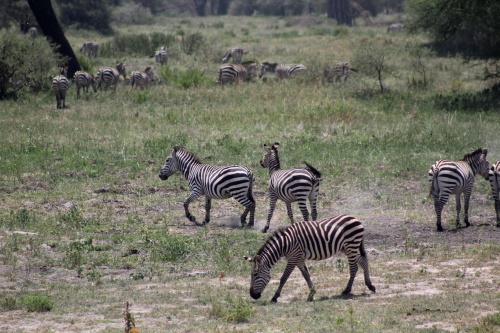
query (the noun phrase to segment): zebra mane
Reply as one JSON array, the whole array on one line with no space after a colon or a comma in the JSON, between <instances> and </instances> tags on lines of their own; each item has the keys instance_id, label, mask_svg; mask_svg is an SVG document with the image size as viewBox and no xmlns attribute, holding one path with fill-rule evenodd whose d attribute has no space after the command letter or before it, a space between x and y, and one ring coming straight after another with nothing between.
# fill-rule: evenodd
<instances>
[{"instance_id":1,"label":"zebra mane","mask_svg":"<svg viewBox=\"0 0 500 333\"><path fill-rule=\"evenodd\" d=\"M472 158L478 154L482 154L487 152L487 150L485 149L479 148L474 151L470 153L464 155L464 158L463 156L462 161L466 161Z\"/></svg>"},{"instance_id":2,"label":"zebra mane","mask_svg":"<svg viewBox=\"0 0 500 333\"><path fill-rule=\"evenodd\" d=\"M305 161L304 162L305 166L306 164L306 170L310 171L318 180L320 180L322 179L322 175L321 172Z\"/></svg>"},{"instance_id":3,"label":"zebra mane","mask_svg":"<svg viewBox=\"0 0 500 333\"><path fill-rule=\"evenodd\" d=\"M256 63L255 61L246 61L240 64L244 66L249 64Z\"/></svg>"},{"instance_id":4,"label":"zebra mane","mask_svg":"<svg viewBox=\"0 0 500 333\"><path fill-rule=\"evenodd\" d=\"M272 69L273 72L275 70L278 64L279 63L273 63L265 62L261 65L268 66Z\"/></svg>"},{"instance_id":5,"label":"zebra mane","mask_svg":"<svg viewBox=\"0 0 500 333\"><path fill-rule=\"evenodd\" d=\"M282 227L278 227L266 240L259 250L258 250L256 255L261 255L265 248L267 248L268 242L275 238L281 237L284 233L288 226L280 226Z\"/></svg>"},{"instance_id":6,"label":"zebra mane","mask_svg":"<svg viewBox=\"0 0 500 333\"><path fill-rule=\"evenodd\" d=\"M194 154L186 150L185 147L181 146L174 146L173 150L174 150L175 154L176 153L180 151L181 151L186 154L186 155L190 157L197 163L202 163L198 157Z\"/></svg>"}]
</instances>

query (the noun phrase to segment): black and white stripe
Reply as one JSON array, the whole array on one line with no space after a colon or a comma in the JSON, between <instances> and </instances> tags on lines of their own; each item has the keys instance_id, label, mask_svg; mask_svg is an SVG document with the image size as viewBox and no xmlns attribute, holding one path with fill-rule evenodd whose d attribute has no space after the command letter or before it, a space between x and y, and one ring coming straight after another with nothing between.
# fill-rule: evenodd
<instances>
[{"instance_id":1,"label":"black and white stripe","mask_svg":"<svg viewBox=\"0 0 500 333\"><path fill-rule=\"evenodd\" d=\"M333 67L332 71L335 78L335 81L341 81L342 77L344 82L347 81L348 78L351 71L353 72L357 72L357 70L353 68L349 65L348 61L343 60L336 63Z\"/></svg>"},{"instance_id":2,"label":"black and white stripe","mask_svg":"<svg viewBox=\"0 0 500 333\"><path fill-rule=\"evenodd\" d=\"M97 80L98 82L97 89L100 89L102 82L108 87L112 87L115 91L117 85L119 81L119 76L122 75L126 79L126 71L124 63L118 63L115 68L108 67L100 68L97 74Z\"/></svg>"},{"instance_id":3,"label":"black and white stripe","mask_svg":"<svg viewBox=\"0 0 500 333\"><path fill-rule=\"evenodd\" d=\"M460 224L461 196L463 192L465 201L464 208L464 222L466 226L470 226L468 218L469 203L473 187L476 174L480 174L486 179L488 179L488 172L489 164L486 159L487 155L487 149L480 148L470 153L465 155L462 160L458 161L442 160L436 161L431 167L428 173L428 179L431 183L430 194L434 200L434 204L437 217L437 231L444 231L441 222L441 218L443 207L447 202L450 194L455 194L457 215L456 222L457 228Z\"/></svg>"},{"instance_id":4,"label":"black and white stripe","mask_svg":"<svg viewBox=\"0 0 500 333\"><path fill-rule=\"evenodd\" d=\"M298 202L299 207L305 221L309 220L309 213L307 207L307 200L309 199L311 210L312 220L316 220L317 216L317 212L316 205L320 182L322 179L321 173L309 164L305 163L308 168L281 169L280 164L278 150L280 144L277 142L271 147L264 143L264 155L260 161L261 167L269 169L269 200L270 206L267 218L267 222L262 232L267 232L278 199L284 201L286 205L288 216L292 224L294 223L292 207L292 202Z\"/></svg>"},{"instance_id":5,"label":"black and white stripe","mask_svg":"<svg viewBox=\"0 0 500 333\"><path fill-rule=\"evenodd\" d=\"M94 76L87 72L83 71L77 71L75 74L74 78L76 86L77 92L77 99L81 98L80 97L80 89L84 88L85 93L88 93L88 89L91 85L95 93L97 90L96 85L96 81L94 77Z\"/></svg>"},{"instance_id":6,"label":"black and white stripe","mask_svg":"<svg viewBox=\"0 0 500 333\"><path fill-rule=\"evenodd\" d=\"M225 64L220 66L218 70L219 77L218 81L221 85L229 82L236 82L243 81L251 77L256 75L256 63L252 61L247 61L240 65L236 64Z\"/></svg>"},{"instance_id":7,"label":"black and white stripe","mask_svg":"<svg viewBox=\"0 0 500 333\"><path fill-rule=\"evenodd\" d=\"M98 43L94 41L86 41L88 42L84 42L84 43L80 49L80 52L83 52L84 57L85 56L97 58L99 46L99 43Z\"/></svg>"},{"instance_id":8,"label":"black and white stripe","mask_svg":"<svg viewBox=\"0 0 500 333\"><path fill-rule=\"evenodd\" d=\"M161 65L166 65L168 61L168 51L166 47L161 47L160 50L156 51L155 54L155 61Z\"/></svg>"},{"instance_id":9,"label":"black and white stripe","mask_svg":"<svg viewBox=\"0 0 500 333\"><path fill-rule=\"evenodd\" d=\"M244 52L244 49L238 46L233 48L226 53L222 59L223 64L229 63L228 62L230 58L233 58L233 63L236 64L240 64L242 56L248 52Z\"/></svg>"},{"instance_id":10,"label":"black and white stripe","mask_svg":"<svg viewBox=\"0 0 500 333\"><path fill-rule=\"evenodd\" d=\"M491 186L493 198L494 198L496 215L496 224L499 228L500 226L500 161L498 161L494 163L489 171L489 179Z\"/></svg>"},{"instance_id":11,"label":"black and white stripe","mask_svg":"<svg viewBox=\"0 0 500 333\"><path fill-rule=\"evenodd\" d=\"M280 280L280 284L271 301L276 303L284 285L295 267L298 267L307 283L310 291L307 301L312 301L316 292L304 260L323 260L329 258L338 253L343 252L347 257L350 269L350 278L346 288L344 289L343 294L351 293L353 283L359 266L363 269L365 284L372 292L377 291L370 279L368 262L363 243L364 228L361 222L352 216L346 215L339 215L317 221L307 221L299 222L285 228L278 229L265 243L259 250L254 258L243 257L253 263L251 278L250 294L252 298L259 299L263 291L271 279L270 268L281 258L286 258L287 264L284 272Z\"/></svg>"},{"instance_id":12,"label":"black and white stripe","mask_svg":"<svg viewBox=\"0 0 500 333\"><path fill-rule=\"evenodd\" d=\"M308 69L304 65L300 64L282 64L265 62L261 64L261 71L258 78L260 78L267 72L275 73L278 78L281 79L291 77L302 71Z\"/></svg>"},{"instance_id":13,"label":"black and white stripe","mask_svg":"<svg viewBox=\"0 0 500 333\"><path fill-rule=\"evenodd\" d=\"M190 202L201 196L205 196L205 206L206 214L203 224L209 223L210 219L211 199L226 199L232 197L246 208L240 219L242 226L246 226L246 216L250 213L248 225L250 226L254 225L255 203L252 192L254 177L251 171L246 167L234 165L230 166L215 166L201 163L194 155L182 147L174 147L170 156L168 156L164 165L161 169L159 176L161 180L165 180L179 170L188 182L191 191L190 195L184 203L185 215L192 222L196 223L196 219L189 211L188 207Z\"/></svg>"},{"instance_id":14,"label":"black and white stripe","mask_svg":"<svg viewBox=\"0 0 500 333\"><path fill-rule=\"evenodd\" d=\"M153 80L154 78L154 72L152 68L147 66L143 73L138 71L133 71L130 76L131 86L134 87L134 85L141 88L142 89L149 86Z\"/></svg>"},{"instance_id":15,"label":"black and white stripe","mask_svg":"<svg viewBox=\"0 0 500 333\"><path fill-rule=\"evenodd\" d=\"M61 75L54 77L52 83L52 89L54 92L56 96L57 108L60 109L65 107L65 97L66 93L69 88L69 81L65 76Z\"/></svg>"}]
</instances>

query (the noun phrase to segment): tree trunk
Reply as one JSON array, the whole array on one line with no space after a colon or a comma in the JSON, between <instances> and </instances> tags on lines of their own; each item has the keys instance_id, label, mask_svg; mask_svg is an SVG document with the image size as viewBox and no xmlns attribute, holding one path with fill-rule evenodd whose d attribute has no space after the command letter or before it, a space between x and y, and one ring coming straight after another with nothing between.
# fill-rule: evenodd
<instances>
[{"instance_id":1,"label":"tree trunk","mask_svg":"<svg viewBox=\"0 0 500 333\"><path fill-rule=\"evenodd\" d=\"M69 58L67 74L68 78L73 77L75 72L81 69L76 56L71 46L66 38L57 18L54 11L50 0L27 0L30 7L34 15L43 34L49 38L52 43L59 44L58 53Z\"/></svg>"},{"instance_id":2,"label":"tree trunk","mask_svg":"<svg viewBox=\"0 0 500 333\"><path fill-rule=\"evenodd\" d=\"M206 11L206 4L208 0L194 0L195 7L196 13L197 11L198 16L205 16L206 14L205 9Z\"/></svg>"},{"instance_id":3,"label":"tree trunk","mask_svg":"<svg viewBox=\"0 0 500 333\"><path fill-rule=\"evenodd\" d=\"M338 24L342 24L352 26L352 14L350 8L349 0L327 0L327 17L337 20Z\"/></svg>"},{"instance_id":4,"label":"tree trunk","mask_svg":"<svg viewBox=\"0 0 500 333\"><path fill-rule=\"evenodd\" d=\"M219 0L218 8L217 11L217 15L227 15L228 11L229 4L229 0Z\"/></svg>"}]
</instances>

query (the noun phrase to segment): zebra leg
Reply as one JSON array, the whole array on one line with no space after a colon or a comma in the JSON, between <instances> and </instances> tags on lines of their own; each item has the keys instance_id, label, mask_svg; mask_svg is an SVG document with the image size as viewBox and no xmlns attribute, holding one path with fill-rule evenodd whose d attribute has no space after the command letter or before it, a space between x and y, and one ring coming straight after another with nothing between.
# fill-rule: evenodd
<instances>
[{"instance_id":1,"label":"zebra leg","mask_svg":"<svg viewBox=\"0 0 500 333\"><path fill-rule=\"evenodd\" d=\"M76 90L77 88L77 99L81 98L80 97L80 88L77 84Z\"/></svg>"},{"instance_id":2,"label":"zebra leg","mask_svg":"<svg viewBox=\"0 0 500 333\"><path fill-rule=\"evenodd\" d=\"M471 192L466 191L464 194L464 222L466 225L466 227L469 227L471 225L468 219L469 215L468 213L469 209L469 205L470 201Z\"/></svg>"},{"instance_id":3,"label":"zebra leg","mask_svg":"<svg viewBox=\"0 0 500 333\"><path fill-rule=\"evenodd\" d=\"M457 229L460 225L460 221L461 203L461 193L457 193L456 196L456 210L457 212L456 223ZM466 203L466 205L464 219L464 221L468 227L468 224L469 226L467 212L468 208ZM467 198L465 201L467 202Z\"/></svg>"},{"instance_id":4,"label":"zebra leg","mask_svg":"<svg viewBox=\"0 0 500 333\"><path fill-rule=\"evenodd\" d=\"M303 216L305 222L309 220L309 212L308 212L306 199L304 198L305 199L300 199L298 200L298 204Z\"/></svg>"},{"instance_id":5,"label":"zebra leg","mask_svg":"<svg viewBox=\"0 0 500 333\"><path fill-rule=\"evenodd\" d=\"M310 277L308 269L304 262L301 263L297 265L307 283L310 291L307 300L308 302L312 302L314 300L314 296L316 292L316 291Z\"/></svg>"},{"instance_id":6,"label":"zebra leg","mask_svg":"<svg viewBox=\"0 0 500 333\"><path fill-rule=\"evenodd\" d=\"M287 214L290 220L291 224L295 223L294 222L293 216L293 212L291 202L286 202Z\"/></svg>"},{"instance_id":7,"label":"zebra leg","mask_svg":"<svg viewBox=\"0 0 500 333\"><path fill-rule=\"evenodd\" d=\"M269 228L271 219L275 208L277 199L276 198L273 194L270 193L270 206L269 210L266 224L263 230L261 231L264 233L266 233Z\"/></svg>"},{"instance_id":8,"label":"zebra leg","mask_svg":"<svg viewBox=\"0 0 500 333\"><path fill-rule=\"evenodd\" d=\"M186 199L186 200L183 205L185 210L185 216L192 222L196 223L196 218L190 213L189 208L189 203L195 199L200 196L200 195L194 192Z\"/></svg>"},{"instance_id":9,"label":"zebra leg","mask_svg":"<svg viewBox=\"0 0 500 333\"><path fill-rule=\"evenodd\" d=\"M246 226L247 225L246 221L246 217L250 211L250 215L248 225L250 227L254 225L254 221L255 207L256 207L255 202L251 202L251 203L245 205L245 210L242 215L241 214L240 220L242 227Z\"/></svg>"},{"instance_id":10,"label":"zebra leg","mask_svg":"<svg viewBox=\"0 0 500 333\"><path fill-rule=\"evenodd\" d=\"M351 254L352 255L348 255L349 268L350 272L350 277L348 283L346 287L342 293L343 294L345 295L351 293L353 283L358 270L358 258Z\"/></svg>"},{"instance_id":11,"label":"zebra leg","mask_svg":"<svg viewBox=\"0 0 500 333\"><path fill-rule=\"evenodd\" d=\"M435 210L437 218L437 224L436 222L438 232L443 232L444 230L441 223L441 217L442 211L444 204L443 205L438 197L436 197L435 196L434 201Z\"/></svg>"},{"instance_id":12,"label":"zebra leg","mask_svg":"<svg viewBox=\"0 0 500 333\"><path fill-rule=\"evenodd\" d=\"M309 199L311 207L311 216L313 221L316 221L317 219L317 192L313 192L310 196Z\"/></svg>"},{"instance_id":13,"label":"zebra leg","mask_svg":"<svg viewBox=\"0 0 500 333\"><path fill-rule=\"evenodd\" d=\"M210 222L210 218L211 202L211 198L207 196L205 198L205 219L203 222L203 224L206 224Z\"/></svg>"},{"instance_id":14,"label":"zebra leg","mask_svg":"<svg viewBox=\"0 0 500 333\"><path fill-rule=\"evenodd\" d=\"M297 265L294 261L293 263L289 261L282 276L280 280L280 284L272 299L271 298L271 303L276 303L278 298L280 297L281 291L284 285L292 272Z\"/></svg>"},{"instance_id":15,"label":"zebra leg","mask_svg":"<svg viewBox=\"0 0 500 333\"><path fill-rule=\"evenodd\" d=\"M368 261L365 253L365 255L361 254L359 258L358 263L359 266L363 269L364 275L365 284L371 291L376 292L376 288L373 285L370 278L369 274L369 270ZM364 248L362 252L363 254L364 252Z\"/></svg>"},{"instance_id":16,"label":"zebra leg","mask_svg":"<svg viewBox=\"0 0 500 333\"><path fill-rule=\"evenodd\" d=\"M496 226L499 227L500 227L500 199L495 199L495 203L496 219Z\"/></svg>"}]
</instances>

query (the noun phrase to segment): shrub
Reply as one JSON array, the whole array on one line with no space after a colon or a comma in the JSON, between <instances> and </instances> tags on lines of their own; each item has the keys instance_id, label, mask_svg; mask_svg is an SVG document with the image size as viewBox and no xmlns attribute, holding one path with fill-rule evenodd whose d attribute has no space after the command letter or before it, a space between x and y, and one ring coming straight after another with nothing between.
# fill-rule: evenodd
<instances>
[{"instance_id":1,"label":"shrub","mask_svg":"<svg viewBox=\"0 0 500 333\"><path fill-rule=\"evenodd\" d=\"M196 32L196 33L187 34L184 38L182 45L182 50L188 55L196 53L202 46L206 43L205 38L201 33Z\"/></svg>"},{"instance_id":2,"label":"shrub","mask_svg":"<svg viewBox=\"0 0 500 333\"><path fill-rule=\"evenodd\" d=\"M65 25L76 25L77 28L92 29L100 32L106 34L112 33L112 30L109 24L111 19L111 12L107 4L107 2L99 0L59 0L58 3L61 13L59 16L61 19L61 23Z\"/></svg>"},{"instance_id":3,"label":"shrub","mask_svg":"<svg viewBox=\"0 0 500 333\"><path fill-rule=\"evenodd\" d=\"M218 317L226 321L231 322L237 323L246 322L251 315L253 314L253 310L249 302L245 300L240 296L236 297L231 296L231 294L227 293L224 301L220 301L212 298L212 304L211 315Z\"/></svg>"},{"instance_id":4,"label":"shrub","mask_svg":"<svg viewBox=\"0 0 500 333\"><path fill-rule=\"evenodd\" d=\"M41 295L35 294L33 295L27 295L22 298L22 303L28 312L47 312L52 310L53 306L53 304L49 297Z\"/></svg>"},{"instance_id":5,"label":"shrub","mask_svg":"<svg viewBox=\"0 0 500 333\"><path fill-rule=\"evenodd\" d=\"M191 68L186 70L172 69L168 67L164 66L159 70L159 76L166 81L171 84L177 85L181 87L186 89L195 86L199 86L204 84L208 84L211 80L210 78L207 78L203 72L196 68Z\"/></svg>"}]
</instances>

